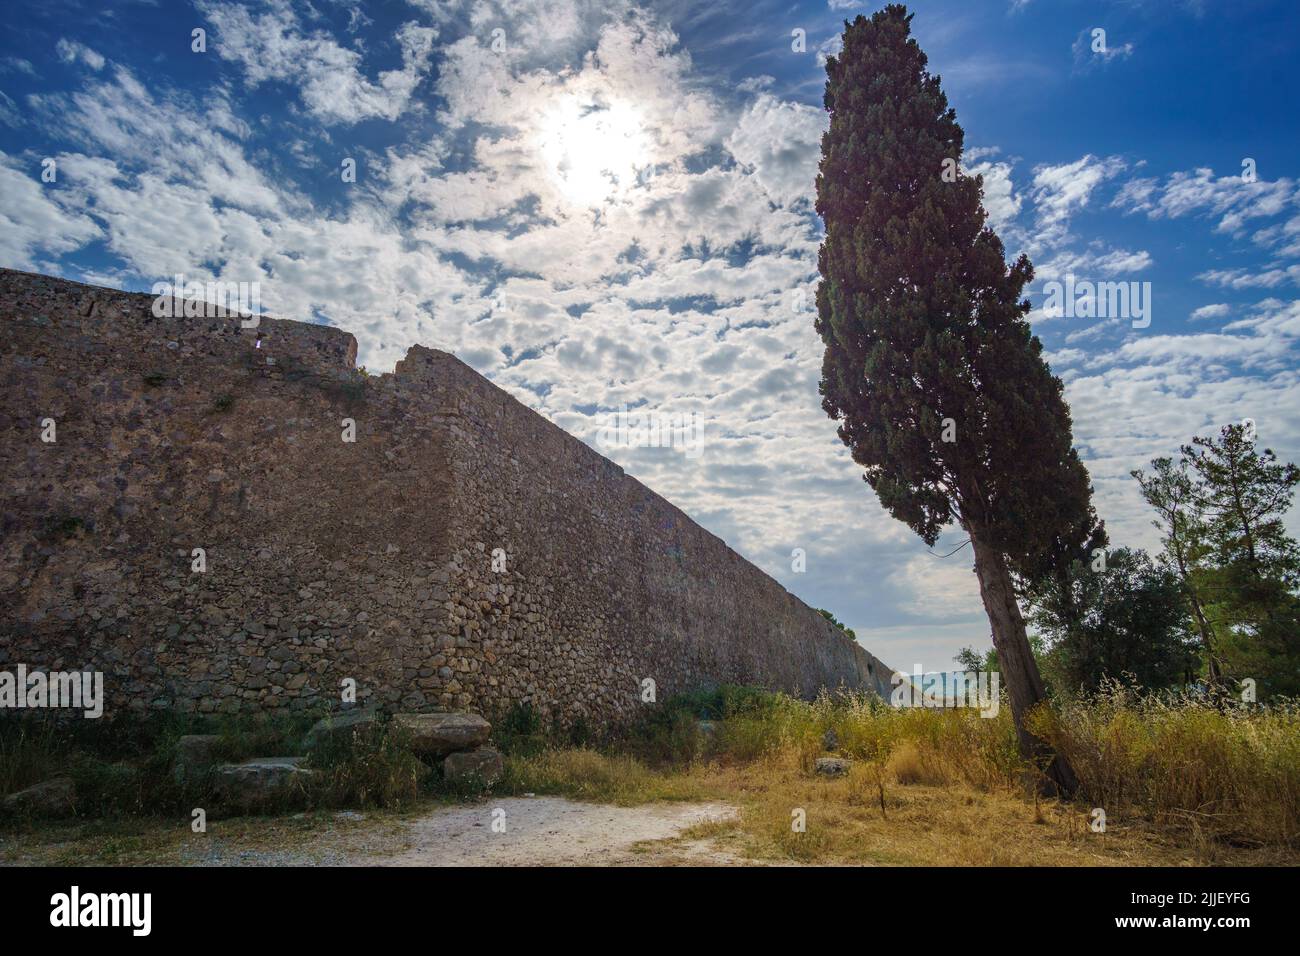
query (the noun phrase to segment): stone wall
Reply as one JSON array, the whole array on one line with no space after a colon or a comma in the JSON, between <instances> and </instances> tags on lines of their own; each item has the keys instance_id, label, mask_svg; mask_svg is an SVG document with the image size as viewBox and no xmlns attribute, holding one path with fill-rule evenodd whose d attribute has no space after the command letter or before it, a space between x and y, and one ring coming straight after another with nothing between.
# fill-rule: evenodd
<instances>
[{"instance_id":1,"label":"stone wall","mask_svg":"<svg viewBox=\"0 0 1300 956\"><path fill-rule=\"evenodd\" d=\"M524 700L560 720L618 721L639 711L643 679L655 680L658 696L717 682L759 684L803 694L838 685L887 693L889 669L672 505L445 352L414 347L391 375L366 377L354 368L356 341L340 329L265 318L252 330L235 318L154 318L151 297L0 269L0 479L0 665L104 670L110 708L226 711L335 704L345 677L356 681L360 701L409 710L468 709L492 715ZM205 551L206 571L193 571L195 548ZM54 420L55 442L41 440L46 419ZM344 419L355 423L355 441L343 441Z\"/></svg>"}]
</instances>

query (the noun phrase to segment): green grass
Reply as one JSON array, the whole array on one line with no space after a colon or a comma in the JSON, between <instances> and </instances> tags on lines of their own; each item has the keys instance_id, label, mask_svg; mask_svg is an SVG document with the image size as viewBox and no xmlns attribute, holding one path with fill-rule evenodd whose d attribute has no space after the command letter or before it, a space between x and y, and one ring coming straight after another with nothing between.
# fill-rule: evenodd
<instances>
[{"instance_id":1,"label":"green grass","mask_svg":"<svg viewBox=\"0 0 1300 956\"><path fill-rule=\"evenodd\" d=\"M177 740L187 733L214 733L221 737L215 752L220 761L236 761L259 755L299 754L301 736L315 719L310 715L263 717L231 716L208 719L171 714L142 717L124 715L114 719L87 720L42 712L32 712L0 718L0 797L57 776L70 776L76 785L76 815L93 819L115 819L160 813L175 813L196 806L211 805L210 781L202 775L179 781L172 772Z\"/></svg>"},{"instance_id":2,"label":"green grass","mask_svg":"<svg viewBox=\"0 0 1300 956\"><path fill-rule=\"evenodd\" d=\"M434 772L412 752L407 734L400 728L388 724L355 731L345 739L329 739L310 753L307 766L316 773L308 796L314 806L337 807L397 807L411 803L434 787Z\"/></svg>"},{"instance_id":3,"label":"green grass","mask_svg":"<svg viewBox=\"0 0 1300 956\"><path fill-rule=\"evenodd\" d=\"M190 808L216 806L211 773L199 772L180 778L173 772L178 740L185 734L213 734L218 737L213 754L215 763L233 763L259 756L303 756L312 776L279 810L354 808L400 808L423 798L466 799L479 795L483 787L472 784L448 785L436 769L416 756L404 731L386 722L341 739L329 738L307 753L302 740L319 715L311 712L278 715L238 715L204 718L165 715L143 718L128 716L93 721L69 719L40 711L0 719L0 798L57 776L71 776L76 786L75 817L93 820L119 820L156 815L188 814ZM0 822L23 824L31 820L5 820L0 811Z\"/></svg>"}]
</instances>

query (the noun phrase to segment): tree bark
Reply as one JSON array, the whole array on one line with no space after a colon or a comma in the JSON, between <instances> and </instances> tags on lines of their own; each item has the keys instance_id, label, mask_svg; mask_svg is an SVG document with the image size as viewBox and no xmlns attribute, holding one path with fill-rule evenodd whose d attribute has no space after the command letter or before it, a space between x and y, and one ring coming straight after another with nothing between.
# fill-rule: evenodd
<instances>
[{"instance_id":1,"label":"tree bark","mask_svg":"<svg viewBox=\"0 0 1300 956\"><path fill-rule=\"evenodd\" d=\"M1033 707L1044 700L1046 696L1041 676L1027 638L1026 628L1015 595L1014 586L1004 556L989 544L985 535L978 529L968 526L975 557L975 571L979 580L981 595L991 626L1001 674L1008 691L1021 754L1041 768L1044 775L1041 788L1046 794L1068 798L1077 790L1077 778L1067 761L1044 741L1026 730L1026 719Z\"/></svg>"},{"instance_id":2,"label":"tree bark","mask_svg":"<svg viewBox=\"0 0 1300 956\"><path fill-rule=\"evenodd\" d=\"M1184 546L1176 536L1171 534L1169 548L1174 555L1181 584L1191 605L1195 621L1202 640L1209 672L1209 684L1216 687L1222 683L1219 664L1213 649L1212 630L1205 616L1200 598L1193 584L1185 553Z\"/></svg>"},{"instance_id":3,"label":"tree bark","mask_svg":"<svg viewBox=\"0 0 1300 956\"><path fill-rule=\"evenodd\" d=\"M1222 685L1222 679L1220 667L1212 645L1210 625L1205 616L1199 597L1192 588L1188 586L1189 596L1202 640L1208 666L1209 674L1208 682L1215 687Z\"/></svg>"}]
</instances>

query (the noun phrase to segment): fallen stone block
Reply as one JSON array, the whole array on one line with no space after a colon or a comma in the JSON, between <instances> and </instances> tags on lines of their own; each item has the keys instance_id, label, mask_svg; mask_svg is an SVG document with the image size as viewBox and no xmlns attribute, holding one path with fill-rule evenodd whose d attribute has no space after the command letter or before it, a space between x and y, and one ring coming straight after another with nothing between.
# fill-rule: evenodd
<instances>
[{"instance_id":1,"label":"fallen stone block","mask_svg":"<svg viewBox=\"0 0 1300 956\"><path fill-rule=\"evenodd\" d=\"M500 752L487 748L480 748L476 750L449 754L443 762L444 779L449 783L460 785L479 784L485 786L490 786L500 781L504 774L504 762Z\"/></svg>"},{"instance_id":2,"label":"fallen stone block","mask_svg":"<svg viewBox=\"0 0 1300 956\"><path fill-rule=\"evenodd\" d=\"M70 777L55 777L4 797L3 806L7 812L22 815L32 815L50 817L66 816L72 813L75 807L75 787Z\"/></svg>"},{"instance_id":3,"label":"fallen stone block","mask_svg":"<svg viewBox=\"0 0 1300 956\"><path fill-rule=\"evenodd\" d=\"M244 811L263 809L274 806L287 806L300 798L314 771L300 766L305 757L257 757L239 763L219 766L214 775L214 791L223 806Z\"/></svg>"},{"instance_id":4,"label":"fallen stone block","mask_svg":"<svg viewBox=\"0 0 1300 956\"><path fill-rule=\"evenodd\" d=\"M393 724L409 733L412 751L422 756L440 757L454 752L468 750L478 747L486 742L491 730L491 725L481 717L467 713L432 713L428 714L396 714L393 718Z\"/></svg>"},{"instance_id":5,"label":"fallen stone block","mask_svg":"<svg viewBox=\"0 0 1300 956\"><path fill-rule=\"evenodd\" d=\"M851 766L851 761L845 758L833 757L821 757L816 759L816 773L828 776L843 776L847 775Z\"/></svg>"},{"instance_id":6,"label":"fallen stone block","mask_svg":"<svg viewBox=\"0 0 1300 956\"><path fill-rule=\"evenodd\" d=\"M373 710L351 710L328 716L316 722L307 733L303 741L305 749L312 749L327 743L343 743L350 740L357 732L366 733L378 726L380 718L378 712Z\"/></svg>"}]
</instances>

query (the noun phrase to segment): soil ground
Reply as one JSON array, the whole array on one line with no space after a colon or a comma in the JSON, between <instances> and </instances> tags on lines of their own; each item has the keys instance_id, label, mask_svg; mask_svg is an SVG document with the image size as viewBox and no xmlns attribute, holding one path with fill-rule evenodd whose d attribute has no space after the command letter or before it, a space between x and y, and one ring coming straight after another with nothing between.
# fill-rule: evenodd
<instances>
[{"instance_id":1,"label":"soil ground","mask_svg":"<svg viewBox=\"0 0 1300 956\"><path fill-rule=\"evenodd\" d=\"M628 807L574 801L563 797L502 797L462 806L438 806L407 814L330 813L280 818L243 818L211 821L205 834L155 821L42 827L38 832L0 834L0 865L130 864L318 866L542 866L741 865L749 861L713 836L688 837L691 828L734 821L736 808L720 803L654 803Z\"/></svg>"}]
</instances>

